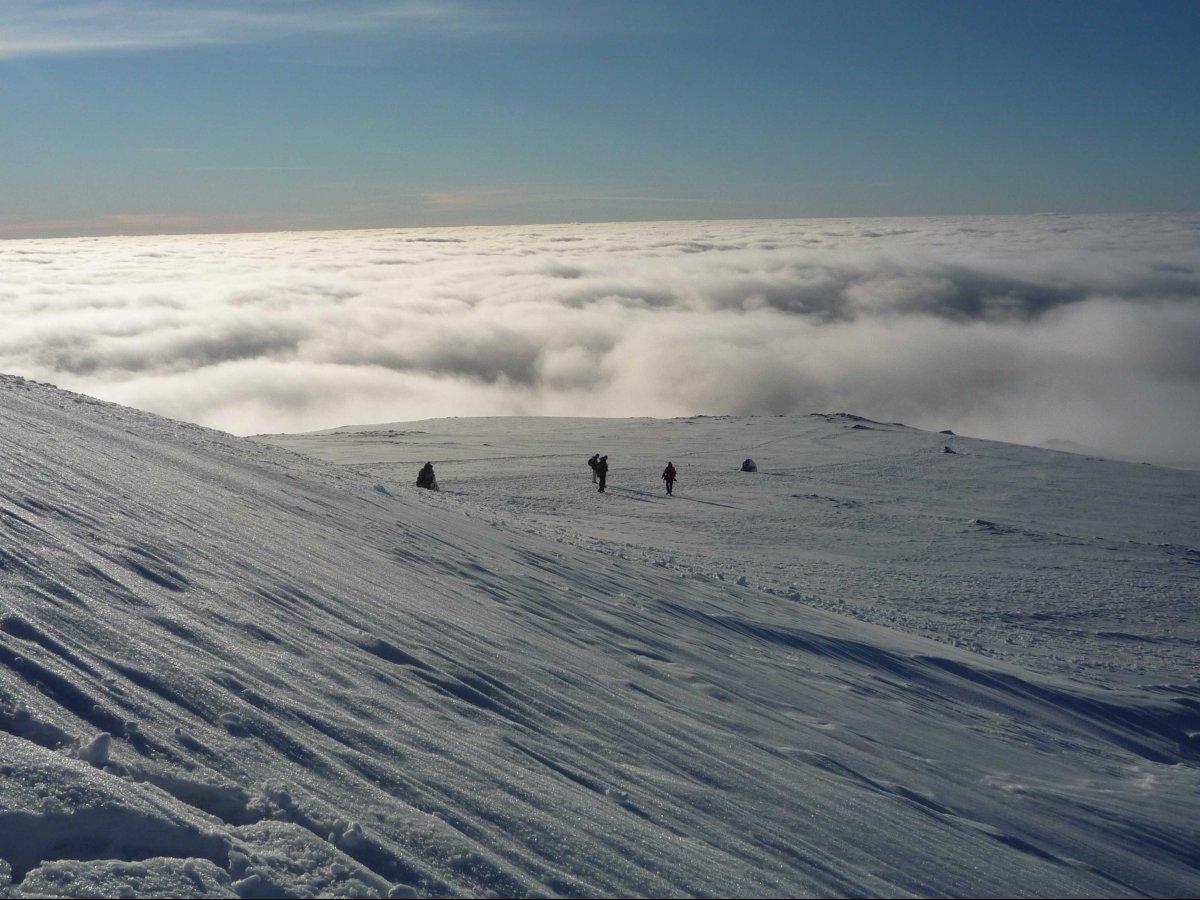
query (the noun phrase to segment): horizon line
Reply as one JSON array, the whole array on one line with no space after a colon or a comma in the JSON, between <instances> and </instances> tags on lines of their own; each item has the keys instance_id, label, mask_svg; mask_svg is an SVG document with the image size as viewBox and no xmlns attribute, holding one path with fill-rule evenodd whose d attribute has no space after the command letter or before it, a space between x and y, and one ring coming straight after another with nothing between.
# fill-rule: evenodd
<instances>
[{"instance_id":1,"label":"horizon line","mask_svg":"<svg viewBox=\"0 0 1200 900\"><path fill-rule=\"evenodd\" d=\"M0 242L79 240L92 240L116 238L190 237L281 234L304 234L398 230L496 229L530 227L556 227L576 225L671 224L722 222L864 221L869 220L987 219L1049 217L1187 216L1200 214L1200 208L1192 209L1164 210L1137 209L1097 212L1045 210L1027 212L839 215L775 216L713 216L694 218L577 219L554 221L518 221L483 223L476 222L368 225L250 229L238 227L217 227L194 231L165 231L49 234L3 234L4 223L0 222ZM184 217L163 214L163 220Z\"/></svg>"}]
</instances>

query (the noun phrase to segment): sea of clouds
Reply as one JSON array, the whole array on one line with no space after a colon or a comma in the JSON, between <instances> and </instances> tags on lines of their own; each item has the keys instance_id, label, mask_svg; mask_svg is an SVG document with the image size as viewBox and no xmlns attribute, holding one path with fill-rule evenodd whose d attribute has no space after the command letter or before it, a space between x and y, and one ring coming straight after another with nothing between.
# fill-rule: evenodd
<instances>
[{"instance_id":1,"label":"sea of clouds","mask_svg":"<svg viewBox=\"0 0 1200 900\"><path fill-rule=\"evenodd\" d=\"M620 416L848 411L874 418L1028 443L1062 439L1137 458L1200 460L1200 215L1149 215L650 223L0 241L0 370L238 433L279 432L440 416L530 414Z\"/></svg>"}]
</instances>

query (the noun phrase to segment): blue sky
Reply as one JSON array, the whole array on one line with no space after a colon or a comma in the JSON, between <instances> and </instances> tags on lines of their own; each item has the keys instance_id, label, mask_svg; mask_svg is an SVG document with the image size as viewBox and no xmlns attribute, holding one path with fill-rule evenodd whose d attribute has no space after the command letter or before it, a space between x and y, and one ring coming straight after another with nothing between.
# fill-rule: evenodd
<instances>
[{"instance_id":1,"label":"blue sky","mask_svg":"<svg viewBox=\"0 0 1200 900\"><path fill-rule=\"evenodd\" d=\"M228 3L97 0L82 3L0 0L0 236L596 220L1190 210L1200 208L1200 9L1196 2L653 3L384 2L380 0Z\"/></svg>"}]
</instances>

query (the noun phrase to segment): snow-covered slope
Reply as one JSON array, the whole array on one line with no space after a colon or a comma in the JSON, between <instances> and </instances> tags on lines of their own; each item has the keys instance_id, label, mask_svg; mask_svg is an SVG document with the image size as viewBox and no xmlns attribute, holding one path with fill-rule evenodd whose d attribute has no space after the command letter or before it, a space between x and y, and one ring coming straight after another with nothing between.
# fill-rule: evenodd
<instances>
[{"instance_id":1,"label":"snow-covered slope","mask_svg":"<svg viewBox=\"0 0 1200 900\"><path fill-rule=\"evenodd\" d=\"M699 572L705 531L680 529L676 564L590 548L537 510L539 486L559 477L581 531L611 550L611 530L648 516L638 547L672 537L652 516L654 471L641 487L615 477L611 507L601 507L574 467L499 484L489 497L419 492L400 479L339 466L12 378L0 378L0 865L8 893L266 895L459 893L548 894L1194 894L1200 889L1196 739L1200 717L1194 684L1086 685L821 609L804 599L831 594L836 566L792 597ZM962 541L1012 541L1017 553L1036 523L997 519L994 526L961 524ZM858 530L835 503L796 496L797 509L828 509L824 519L845 543ZM832 421L826 461L832 468L873 458L840 444L845 422ZM1159 550L1182 592L1194 550ZM1162 528L1182 541L1189 525L1161 496ZM699 493L704 481L680 465L694 506L727 511ZM909 493L893 505L921 528L923 493ZM911 466L941 450L914 431ZM771 535L748 531L749 562L779 554L753 543ZM1136 555L1125 581L1141 584L1150 560ZM1021 498L996 486L998 509L1020 508ZM942 537L916 532L911 549L940 547ZM744 521L765 488L746 488ZM725 546L711 546L714 569L732 556ZM456 491L452 465L438 476Z\"/></svg>"},{"instance_id":2,"label":"snow-covered slope","mask_svg":"<svg viewBox=\"0 0 1200 900\"><path fill-rule=\"evenodd\" d=\"M1182 681L1200 684L1200 473L1116 462L905 427L839 414L790 417L695 417L670 420L515 418L441 419L264 438L398 485L410 484L423 460L432 459L453 506L503 518L525 529L679 572L747 583L764 591L944 641L1038 669L1106 685L1157 686ZM596 450L610 454L610 491L603 499L590 495L585 460ZM674 498L667 499L659 476L669 459L680 469ZM756 475L738 471L746 456L759 463Z\"/></svg>"}]
</instances>

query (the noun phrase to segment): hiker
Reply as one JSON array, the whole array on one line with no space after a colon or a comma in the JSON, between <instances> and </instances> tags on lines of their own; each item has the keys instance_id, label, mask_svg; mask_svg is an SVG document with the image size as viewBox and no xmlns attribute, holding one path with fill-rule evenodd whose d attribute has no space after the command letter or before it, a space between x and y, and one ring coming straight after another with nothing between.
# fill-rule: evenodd
<instances>
[{"instance_id":1,"label":"hiker","mask_svg":"<svg viewBox=\"0 0 1200 900\"><path fill-rule=\"evenodd\" d=\"M429 489L435 491L439 490L432 463L427 461L420 471L416 483L419 488Z\"/></svg>"},{"instance_id":2,"label":"hiker","mask_svg":"<svg viewBox=\"0 0 1200 900\"><path fill-rule=\"evenodd\" d=\"M593 479L593 483L597 483L598 479L597 468L600 456L597 452L588 461L588 466L592 471Z\"/></svg>"},{"instance_id":3,"label":"hiker","mask_svg":"<svg viewBox=\"0 0 1200 900\"><path fill-rule=\"evenodd\" d=\"M665 483L667 496L671 496L673 491L673 485L677 476L677 472L672 462L669 461L661 476Z\"/></svg>"},{"instance_id":4,"label":"hiker","mask_svg":"<svg viewBox=\"0 0 1200 900\"><path fill-rule=\"evenodd\" d=\"M608 470L607 456L601 456L597 462L595 469L598 479L599 485L598 492L606 492L606 478Z\"/></svg>"}]
</instances>

